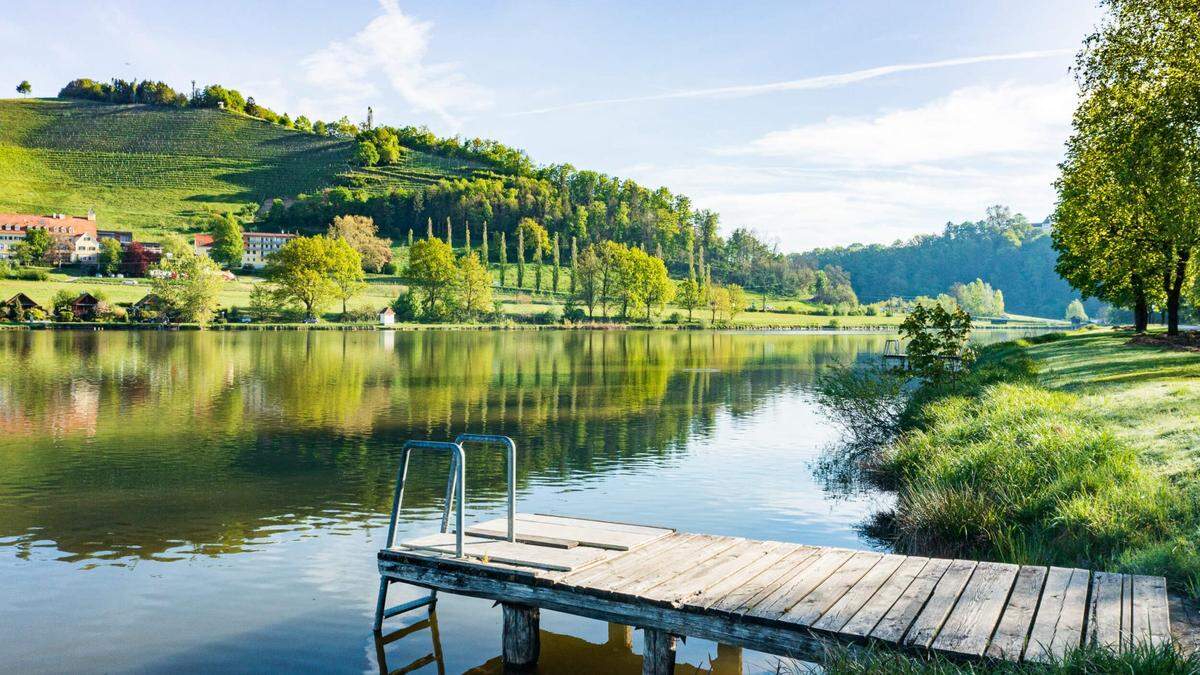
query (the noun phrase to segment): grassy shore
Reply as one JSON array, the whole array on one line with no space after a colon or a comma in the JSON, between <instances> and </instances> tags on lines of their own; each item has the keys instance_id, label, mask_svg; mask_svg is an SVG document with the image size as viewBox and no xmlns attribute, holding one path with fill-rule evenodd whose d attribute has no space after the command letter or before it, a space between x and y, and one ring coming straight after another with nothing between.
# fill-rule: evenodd
<instances>
[{"instance_id":1,"label":"grassy shore","mask_svg":"<svg viewBox=\"0 0 1200 675\"><path fill-rule=\"evenodd\" d=\"M1088 331L999 344L985 348L971 372L949 385L923 387L907 405L900 439L882 452L874 469L878 480L897 491L897 507L878 521L874 529L903 551L1028 563L1070 565L1166 576L1173 590L1200 595L1200 481L1196 480L1197 456L1200 452L1200 353L1131 344L1129 333Z\"/></svg>"}]
</instances>

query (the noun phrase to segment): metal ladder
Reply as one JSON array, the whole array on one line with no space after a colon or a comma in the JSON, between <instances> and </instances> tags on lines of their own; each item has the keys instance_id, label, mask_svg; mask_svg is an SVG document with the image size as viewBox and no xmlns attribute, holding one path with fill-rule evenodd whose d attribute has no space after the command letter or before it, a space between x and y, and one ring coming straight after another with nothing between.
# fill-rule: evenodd
<instances>
[{"instance_id":1,"label":"metal ladder","mask_svg":"<svg viewBox=\"0 0 1200 675\"><path fill-rule=\"evenodd\" d=\"M465 444L502 446L508 451L506 464L508 501L507 540L515 543L516 484L516 446L510 437L497 435L461 434L452 442L408 440L402 447L403 459L399 470L385 547L389 549L395 547L395 534L412 451L421 450L448 452L451 458L440 531L448 532L451 509L455 510L455 557L463 558L465 487ZM431 590L428 595L385 609L388 586L394 581L381 575L374 622L374 632L381 632L384 619L427 606L432 609L436 601L436 590Z\"/></svg>"}]
</instances>

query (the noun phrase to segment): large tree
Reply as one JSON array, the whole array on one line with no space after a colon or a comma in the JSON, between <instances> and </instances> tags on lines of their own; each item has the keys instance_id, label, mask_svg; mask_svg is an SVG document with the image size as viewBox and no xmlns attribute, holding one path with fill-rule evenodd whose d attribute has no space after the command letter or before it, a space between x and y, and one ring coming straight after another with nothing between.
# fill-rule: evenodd
<instances>
[{"instance_id":1,"label":"large tree","mask_svg":"<svg viewBox=\"0 0 1200 675\"><path fill-rule=\"evenodd\" d=\"M454 259L453 251L450 245L436 238L429 238L415 243L410 252L408 265L403 274L411 284L419 288L424 297L424 316L432 320L445 312L439 312L439 304L443 307L447 307L452 299L451 293L459 275L459 269Z\"/></svg>"},{"instance_id":2,"label":"large tree","mask_svg":"<svg viewBox=\"0 0 1200 675\"><path fill-rule=\"evenodd\" d=\"M359 253L343 238L329 238L328 249L328 272L331 280L337 289L336 294L341 301L343 321L346 317L348 312L348 301L366 288L362 259Z\"/></svg>"},{"instance_id":3,"label":"large tree","mask_svg":"<svg viewBox=\"0 0 1200 675\"><path fill-rule=\"evenodd\" d=\"M180 321L205 324L210 321L218 305L218 297L222 283L221 272L217 264L210 259L189 252L162 260L160 266L167 274L155 275L151 282L155 294L159 296L175 318Z\"/></svg>"},{"instance_id":4,"label":"large tree","mask_svg":"<svg viewBox=\"0 0 1200 675\"><path fill-rule=\"evenodd\" d=\"M119 271L122 260L122 248L120 244L117 240L110 238L102 238L99 243L99 251L97 255L97 267L100 272L104 274L111 275L115 274Z\"/></svg>"},{"instance_id":5,"label":"large tree","mask_svg":"<svg viewBox=\"0 0 1200 675\"><path fill-rule=\"evenodd\" d=\"M270 259L266 268L266 276L274 286L277 296L285 303L296 303L304 307L306 316L315 318L316 314L329 300L337 295L339 290L333 278L334 272L332 265L334 258L332 250L335 241L325 236L299 237L288 240Z\"/></svg>"},{"instance_id":6,"label":"large tree","mask_svg":"<svg viewBox=\"0 0 1200 675\"><path fill-rule=\"evenodd\" d=\"M1138 328L1143 330L1149 305L1158 294L1166 307L1169 334L1178 333L1181 298L1193 275L1193 261L1200 246L1200 5L1176 0L1105 0L1110 13L1097 32L1088 38L1076 62L1081 99L1058 186L1060 199L1056 214L1055 247L1060 251L1059 272L1083 292L1120 304L1133 304Z\"/></svg>"},{"instance_id":7,"label":"large tree","mask_svg":"<svg viewBox=\"0 0 1200 675\"><path fill-rule=\"evenodd\" d=\"M462 257L459 263L459 272L457 281L458 301L459 308L468 320L474 320L480 315L491 311L492 305L491 275L475 253L471 252Z\"/></svg>"},{"instance_id":8,"label":"large tree","mask_svg":"<svg viewBox=\"0 0 1200 675\"><path fill-rule=\"evenodd\" d=\"M363 269L372 272L380 272L387 263L392 260L391 240L377 236L378 229L372 218L365 216L356 216L349 215L335 217L328 229L328 237L344 240L361 255Z\"/></svg>"},{"instance_id":9,"label":"large tree","mask_svg":"<svg viewBox=\"0 0 1200 675\"><path fill-rule=\"evenodd\" d=\"M23 80L16 86L16 91L23 96L27 96L32 90L31 83L27 80Z\"/></svg>"},{"instance_id":10,"label":"large tree","mask_svg":"<svg viewBox=\"0 0 1200 675\"><path fill-rule=\"evenodd\" d=\"M211 223L213 241L209 254L212 260L226 268L241 268L244 251L243 231L240 222L231 214L227 213L222 216L213 216Z\"/></svg>"},{"instance_id":11,"label":"large tree","mask_svg":"<svg viewBox=\"0 0 1200 675\"><path fill-rule=\"evenodd\" d=\"M54 246L53 236L44 228L28 228L25 233L23 238L17 246L15 256L21 264L30 265L48 260Z\"/></svg>"}]
</instances>

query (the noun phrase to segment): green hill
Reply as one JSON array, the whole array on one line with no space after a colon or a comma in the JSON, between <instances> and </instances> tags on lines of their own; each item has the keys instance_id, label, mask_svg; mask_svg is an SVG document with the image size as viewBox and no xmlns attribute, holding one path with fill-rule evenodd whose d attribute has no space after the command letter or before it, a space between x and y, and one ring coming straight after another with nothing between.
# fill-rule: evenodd
<instances>
[{"instance_id":1,"label":"green hill","mask_svg":"<svg viewBox=\"0 0 1200 675\"><path fill-rule=\"evenodd\" d=\"M289 130L251 117L210 109L179 109L140 105L116 105L77 100L44 99L0 101L0 211L83 213L95 207L101 226L132 229L148 235L185 227L190 217L207 209L225 210L278 197L286 198L342 183L379 191L431 183L444 178L482 172L483 166L409 150L402 165L366 170L352 170L348 163L352 141Z\"/></svg>"}]
</instances>

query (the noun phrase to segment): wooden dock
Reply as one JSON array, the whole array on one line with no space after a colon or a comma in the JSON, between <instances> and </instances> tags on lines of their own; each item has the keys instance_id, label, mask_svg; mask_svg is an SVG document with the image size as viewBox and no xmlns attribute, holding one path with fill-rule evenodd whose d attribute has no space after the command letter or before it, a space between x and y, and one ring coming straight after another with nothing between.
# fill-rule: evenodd
<instances>
[{"instance_id":1,"label":"wooden dock","mask_svg":"<svg viewBox=\"0 0 1200 675\"><path fill-rule=\"evenodd\" d=\"M1162 577L1115 574L1077 569L929 558L680 532L668 528L519 512L515 517L516 541L507 541L506 519L464 527L463 558L455 557L455 534L441 533L404 542L378 552L379 569L386 582L399 581L440 591L492 599L504 604L505 660L512 665L528 665L537 659L538 607L643 628L645 643L644 673L672 673L676 636L692 636L785 656L810 656L821 639L868 641L968 658L1048 662L1085 643L1119 650L1171 641L1166 583Z\"/></svg>"}]
</instances>

